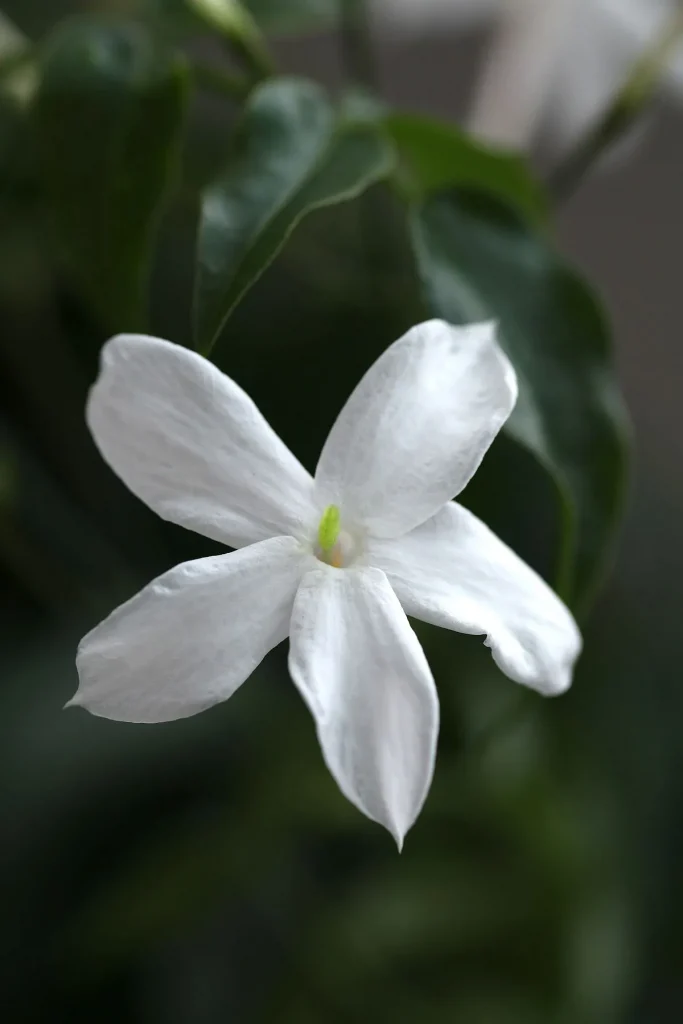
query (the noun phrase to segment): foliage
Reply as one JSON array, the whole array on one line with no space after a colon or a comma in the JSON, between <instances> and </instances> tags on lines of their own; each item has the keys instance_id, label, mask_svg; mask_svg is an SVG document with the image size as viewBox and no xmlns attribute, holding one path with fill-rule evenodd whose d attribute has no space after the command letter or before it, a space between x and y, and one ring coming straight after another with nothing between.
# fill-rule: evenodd
<instances>
[{"instance_id":1,"label":"foliage","mask_svg":"<svg viewBox=\"0 0 683 1024\"><path fill-rule=\"evenodd\" d=\"M417 260L430 311L453 323L492 318L500 323L501 340L517 371L520 391L517 405L506 427L511 436L531 450L556 482L563 524L556 586L567 600L580 606L592 592L621 514L625 453L624 416L610 363L607 329L601 310L586 284L561 261L546 241L503 206L476 196L453 193L434 196L414 209L412 234Z\"/></svg>"},{"instance_id":2,"label":"foliage","mask_svg":"<svg viewBox=\"0 0 683 1024\"><path fill-rule=\"evenodd\" d=\"M551 238L552 210L543 186L520 156L488 150L447 124L367 103L336 101L317 83L268 71L270 57L256 26L277 31L334 22L340 5L322 0L249 0L250 17L205 16L198 1L154 0L59 20L53 8L28 54L37 81L29 96L0 87L0 305L9 325L1 349L16 402L0 425L0 552L16 587L1 628L8 651L44 639L7 672L3 737L13 830L4 853L16 880L2 928L15 939L11 982L35 1020L200 1020L193 1012L173 1017L174 982L155 975L155 956L172 965L179 950L178 1001L206 982L207 1021L463 1020L463 1024L605 1024L618 1019L628 991L629 866L621 856L619 827L606 834L613 796L589 784L591 751L576 759L570 738L529 697L513 697L471 640L421 631L444 697L443 739L434 792L402 859L335 791L321 764L308 718L288 688L278 651L228 707L152 732L64 715L58 709L73 688L72 654L78 633L155 571L213 548L154 520L107 474L87 438L81 410L103 340L113 331L146 329L180 342L193 343L249 388L286 441L310 466L338 406L373 357L426 310L454 322L494 318L521 382L520 403L505 438L495 444L476 501L533 564L546 566L537 533L553 537L554 585L582 612L600 580L620 522L625 472L624 415L615 381L607 321L590 287L560 257ZM209 38L218 58L208 65L195 38ZM485 737L501 716L512 723L499 740ZM512 473L523 503L505 489ZM545 482L555 502L541 500Z\"/></svg>"},{"instance_id":3,"label":"foliage","mask_svg":"<svg viewBox=\"0 0 683 1024\"><path fill-rule=\"evenodd\" d=\"M324 206L358 197L369 185L388 176L392 167L391 150L383 137L371 124L356 124L336 112L323 90L312 83L280 78L255 89L248 101L232 161L219 178L203 193L197 250L196 335L199 351L210 351L234 307L272 261L298 222L307 214Z\"/></svg>"}]
</instances>

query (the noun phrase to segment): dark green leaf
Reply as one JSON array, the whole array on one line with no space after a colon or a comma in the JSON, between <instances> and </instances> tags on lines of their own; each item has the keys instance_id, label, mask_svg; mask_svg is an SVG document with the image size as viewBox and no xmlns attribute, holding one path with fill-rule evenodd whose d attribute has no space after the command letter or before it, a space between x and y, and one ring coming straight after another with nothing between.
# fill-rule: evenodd
<instances>
[{"instance_id":1,"label":"dark green leaf","mask_svg":"<svg viewBox=\"0 0 683 1024\"><path fill-rule=\"evenodd\" d=\"M154 229L173 174L185 107L186 75L177 58L160 51L142 25L84 20L62 25L49 41L44 58L42 81L35 110L41 172L59 243L67 263L82 292L108 328L138 329L145 321L145 293Z\"/></svg>"},{"instance_id":2,"label":"dark green leaf","mask_svg":"<svg viewBox=\"0 0 683 1024\"><path fill-rule=\"evenodd\" d=\"M411 192L421 197L452 186L472 188L489 193L514 206L529 219L535 222L543 221L547 213L547 203L540 185L536 182L523 159L514 154L486 146L473 140L455 126L417 115L400 113L388 116L385 121L386 127L397 146L402 161L401 168L403 184Z\"/></svg>"},{"instance_id":3,"label":"dark green leaf","mask_svg":"<svg viewBox=\"0 0 683 1024\"><path fill-rule=\"evenodd\" d=\"M520 399L507 427L513 437L532 451L555 480L562 508L563 538L557 589L576 607L582 605L593 590L611 545L623 501L626 453L625 417L611 362L608 332L599 305L589 289L519 217L489 198L453 193L432 198L414 212L412 231L419 270L431 312L456 324L490 318L499 320L501 341L518 372Z\"/></svg>"},{"instance_id":4,"label":"dark green leaf","mask_svg":"<svg viewBox=\"0 0 683 1024\"><path fill-rule=\"evenodd\" d=\"M209 352L232 310L275 257L298 222L314 209L354 198L392 170L392 151L377 127L340 118L322 89L313 83L291 78L269 81L254 92L248 104L235 153L223 176L204 192L198 242L195 317L197 347L204 352Z\"/></svg>"}]
</instances>

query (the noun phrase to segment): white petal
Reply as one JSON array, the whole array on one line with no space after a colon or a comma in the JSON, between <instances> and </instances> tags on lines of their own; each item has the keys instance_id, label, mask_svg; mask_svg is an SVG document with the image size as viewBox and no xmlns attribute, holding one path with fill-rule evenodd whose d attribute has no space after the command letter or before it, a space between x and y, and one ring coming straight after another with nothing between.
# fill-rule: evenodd
<instances>
[{"instance_id":1,"label":"white petal","mask_svg":"<svg viewBox=\"0 0 683 1024\"><path fill-rule=\"evenodd\" d=\"M287 637L295 590L307 564L300 545L292 538L280 536L232 553L183 563L158 578L116 610L81 641L77 658L80 686L70 705L81 705L94 714L119 721L158 722L188 717L230 697L274 646Z\"/></svg>"},{"instance_id":2,"label":"white petal","mask_svg":"<svg viewBox=\"0 0 683 1024\"><path fill-rule=\"evenodd\" d=\"M326 441L316 471L316 494L320 506L339 505L344 520L365 528L369 534L385 537L399 536L431 517L445 502L460 492L478 467L488 447L513 408L517 393L514 371L495 340L495 324L487 323L457 328L436 320L418 325L383 353L362 379L343 408Z\"/></svg>"},{"instance_id":3,"label":"white petal","mask_svg":"<svg viewBox=\"0 0 683 1024\"><path fill-rule=\"evenodd\" d=\"M431 783L438 730L439 707L435 687L424 653L384 574L373 568L339 570L324 566L305 575L295 600L290 636L290 673L313 714L326 763L344 795L366 815L391 830L399 846L420 811Z\"/></svg>"},{"instance_id":4,"label":"white petal","mask_svg":"<svg viewBox=\"0 0 683 1024\"><path fill-rule=\"evenodd\" d=\"M120 335L108 341L102 352L100 375L91 392L87 412L88 423L102 455L131 490L161 516L235 548L285 533L305 537L315 516L311 503L312 479L263 418L255 405L240 387L200 355L166 341L139 335Z\"/></svg>"},{"instance_id":5,"label":"white petal","mask_svg":"<svg viewBox=\"0 0 683 1024\"><path fill-rule=\"evenodd\" d=\"M574 663L581 649L581 638L575 622L565 605L542 579L474 515L461 506L451 502L433 518L407 535L395 541L372 541L367 554L368 560L383 569L407 613L428 622L469 634L486 634L496 663L512 679L548 695L560 693L569 688Z\"/></svg>"}]
</instances>

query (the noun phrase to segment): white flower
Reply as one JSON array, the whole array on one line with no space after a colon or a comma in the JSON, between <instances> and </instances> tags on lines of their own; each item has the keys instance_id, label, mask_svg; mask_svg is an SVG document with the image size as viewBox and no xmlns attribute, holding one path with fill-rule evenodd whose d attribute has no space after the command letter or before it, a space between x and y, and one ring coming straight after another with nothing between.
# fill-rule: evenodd
<instances>
[{"instance_id":1,"label":"white flower","mask_svg":"<svg viewBox=\"0 0 683 1024\"><path fill-rule=\"evenodd\" d=\"M121 334L103 349L101 374L88 399L88 423L103 456L134 493L163 517L240 550L187 562L167 572L118 609L81 641L77 661L81 687L71 702L115 721L157 722L187 717L231 696L275 645L290 636L290 674L314 716L325 761L343 793L366 815L389 828L399 845L421 809L432 777L439 718L438 699L430 669L405 613L464 633L484 635L498 665L514 680L549 695L567 689L581 640L572 616L549 587L475 516L450 499L465 487L516 401L516 378L488 323L458 328L433 320L413 328L382 355L361 380L330 431L313 479L267 424L249 397L207 360L189 350L155 338Z\"/></svg>"}]
</instances>

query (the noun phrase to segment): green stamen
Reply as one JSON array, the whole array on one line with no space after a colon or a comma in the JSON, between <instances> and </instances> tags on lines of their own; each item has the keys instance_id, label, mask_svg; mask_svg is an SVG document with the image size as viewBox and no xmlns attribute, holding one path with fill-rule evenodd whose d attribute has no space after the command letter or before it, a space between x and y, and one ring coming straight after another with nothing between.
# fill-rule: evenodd
<instances>
[{"instance_id":1,"label":"green stamen","mask_svg":"<svg viewBox=\"0 0 683 1024\"><path fill-rule=\"evenodd\" d=\"M338 539L340 530L340 511L338 507L334 505L330 505L325 510L321 518L318 530L318 541L320 548L323 552L329 552L335 545Z\"/></svg>"}]
</instances>

